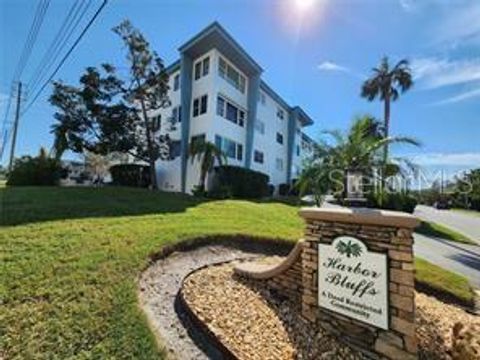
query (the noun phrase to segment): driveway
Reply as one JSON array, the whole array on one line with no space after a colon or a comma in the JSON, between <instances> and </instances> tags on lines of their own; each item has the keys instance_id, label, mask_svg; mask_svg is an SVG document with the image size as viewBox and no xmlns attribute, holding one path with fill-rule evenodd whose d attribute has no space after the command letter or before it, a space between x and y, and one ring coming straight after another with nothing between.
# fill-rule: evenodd
<instances>
[{"instance_id":1,"label":"driveway","mask_svg":"<svg viewBox=\"0 0 480 360\"><path fill-rule=\"evenodd\" d=\"M468 278L472 286L480 290L480 246L462 244L437 238L427 237L423 235L415 233L414 236L415 241L414 246L414 254L434 264L451 271L463 275Z\"/></svg>"},{"instance_id":2,"label":"driveway","mask_svg":"<svg viewBox=\"0 0 480 360\"><path fill-rule=\"evenodd\" d=\"M432 207L422 205L418 205L415 210L415 215L422 219L435 222L455 230L469 237L480 245L480 217L450 210L438 210Z\"/></svg>"}]
</instances>

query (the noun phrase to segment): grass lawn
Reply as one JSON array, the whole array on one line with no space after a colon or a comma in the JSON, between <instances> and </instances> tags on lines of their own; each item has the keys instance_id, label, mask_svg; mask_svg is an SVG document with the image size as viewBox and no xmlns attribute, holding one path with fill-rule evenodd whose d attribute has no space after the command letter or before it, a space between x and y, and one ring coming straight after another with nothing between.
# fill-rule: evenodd
<instances>
[{"instance_id":1,"label":"grass lawn","mask_svg":"<svg viewBox=\"0 0 480 360\"><path fill-rule=\"evenodd\" d=\"M437 237L456 242L467 244L476 245L476 243L468 237L450 228L440 224L434 222L422 221L419 227L416 228L415 231L421 234L428 236Z\"/></svg>"},{"instance_id":2,"label":"grass lawn","mask_svg":"<svg viewBox=\"0 0 480 360\"><path fill-rule=\"evenodd\" d=\"M480 217L480 211L464 209L456 208L451 209L451 210L473 216Z\"/></svg>"},{"instance_id":3,"label":"grass lawn","mask_svg":"<svg viewBox=\"0 0 480 360\"><path fill-rule=\"evenodd\" d=\"M156 252L165 244L202 235L240 233L295 241L302 236L303 222L297 215L298 207L277 203L259 203L233 200L204 202L182 195L123 188L43 188L35 187L13 188L0 188L1 204L0 259L2 266L0 273L0 358L45 359L89 358L146 359L162 358L144 317L137 305L136 280L142 269L147 266L149 255ZM417 277L428 281L431 276L437 286L458 295L464 295L465 288L458 285L460 279L420 261ZM469 286L463 278L463 286Z\"/></svg>"},{"instance_id":4,"label":"grass lawn","mask_svg":"<svg viewBox=\"0 0 480 360\"><path fill-rule=\"evenodd\" d=\"M430 288L451 294L453 294L465 303L472 303L474 296L472 289L469 284L467 278L455 273L446 270L417 257L415 260L416 276L416 281L422 284L426 284Z\"/></svg>"}]
</instances>

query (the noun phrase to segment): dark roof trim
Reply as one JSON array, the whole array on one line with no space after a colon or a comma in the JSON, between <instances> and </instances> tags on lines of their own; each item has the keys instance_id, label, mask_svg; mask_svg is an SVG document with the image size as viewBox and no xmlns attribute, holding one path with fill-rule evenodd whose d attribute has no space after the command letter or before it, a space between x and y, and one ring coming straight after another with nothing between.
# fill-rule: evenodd
<instances>
[{"instance_id":1,"label":"dark roof trim","mask_svg":"<svg viewBox=\"0 0 480 360\"><path fill-rule=\"evenodd\" d=\"M215 21L195 36L178 48L180 52L184 52L201 40L211 34L215 32L219 33L231 46L243 56L248 63L259 72L262 72L263 70L259 64L253 59L233 37L216 21Z\"/></svg>"},{"instance_id":2,"label":"dark roof trim","mask_svg":"<svg viewBox=\"0 0 480 360\"><path fill-rule=\"evenodd\" d=\"M261 81L260 88L272 98L277 102L288 109L288 111L295 111L299 114L302 125L302 126L306 126L314 124L313 119L312 119L298 106L291 107L288 103L269 86L263 81Z\"/></svg>"},{"instance_id":3,"label":"dark roof trim","mask_svg":"<svg viewBox=\"0 0 480 360\"><path fill-rule=\"evenodd\" d=\"M165 68L166 72L170 75L174 72L180 69L180 60L178 60L174 62Z\"/></svg>"}]
</instances>

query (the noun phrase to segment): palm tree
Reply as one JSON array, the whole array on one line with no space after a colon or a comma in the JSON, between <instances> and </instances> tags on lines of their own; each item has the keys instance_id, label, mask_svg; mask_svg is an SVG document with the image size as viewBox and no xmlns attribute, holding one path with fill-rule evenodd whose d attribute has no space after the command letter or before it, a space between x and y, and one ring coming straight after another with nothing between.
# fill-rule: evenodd
<instances>
[{"instance_id":1,"label":"palm tree","mask_svg":"<svg viewBox=\"0 0 480 360\"><path fill-rule=\"evenodd\" d=\"M329 180L332 186L334 183L332 176L334 170L343 180L343 197L346 197L346 182L348 171L359 171L367 175L371 173L382 164L381 157L379 153L384 147L394 143L398 143L409 144L419 146L419 142L413 138L401 136L391 137L382 136L383 131L377 120L372 117L368 116L357 117L347 133L343 133L339 131L325 131L324 134L333 139L333 143L324 139L319 142L316 147L311 162L314 166L322 166L330 171ZM400 167L401 158L397 158L396 164L388 163L386 167L390 169L396 166Z\"/></svg>"},{"instance_id":2,"label":"palm tree","mask_svg":"<svg viewBox=\"0 0 480 360\"><path fill-rule=\"evenodd\" d=\"M370 102L377 98L384 102L384 123L385 137L389 138L390 118L390 102L398 99L399 95L411 88L413 82L408 60L404 59L399 61L393 68L390 68L388 57L383 57L379 66L372 69L373 75L362 84L361 96L365 98ZM383 162L385 167L388 160L388 144L384 147Z\"/></svg>"},{"instance_id":3,"label":"palm tree","mask_svg":"<svg viewBox=\"0 0 480 360\"><path fill-rule=\"evenodd\" d=\"M221 165L227 162L226 156L222 150L217 147L214 143L206 141L198 141L190 143L190 152L192 164L196 157L200 162L200 177L198 189L201 193L205 192L205 185L207 174L212 171L216 160L220 166Z\"/></svg>"}]
</instances>

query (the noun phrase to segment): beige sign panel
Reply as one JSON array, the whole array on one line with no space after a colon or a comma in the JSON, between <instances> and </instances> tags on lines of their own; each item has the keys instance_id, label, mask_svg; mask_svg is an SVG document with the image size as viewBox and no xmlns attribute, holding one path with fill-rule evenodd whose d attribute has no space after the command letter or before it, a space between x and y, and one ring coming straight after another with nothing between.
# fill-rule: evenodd
<instances>
[{"instance_id":1,"label":"beige sign panel","mask_svg":"<svg viewBox=\"0 0 480 360\"><path fill-rule=\"evenodd\" d=\"M388 287L387 258L386 254L370 252L362 241L347 235L335 238L331 245L319 244L318 259L318 301L320 307L327 309L383 329L388 330Z\"/></svg>"}]
</instances>

